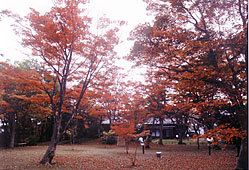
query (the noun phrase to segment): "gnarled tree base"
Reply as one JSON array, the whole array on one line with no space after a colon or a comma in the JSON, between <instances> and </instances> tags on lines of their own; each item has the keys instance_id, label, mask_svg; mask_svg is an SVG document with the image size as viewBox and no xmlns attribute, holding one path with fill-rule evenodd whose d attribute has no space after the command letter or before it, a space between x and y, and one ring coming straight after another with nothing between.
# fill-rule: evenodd
<instances>
[{"instance_id":1,"label":"gnarled tree base","mask_svg":"<svg viewBox=\"0 0 249 170\"><path fill-rule=\"evenodd\" d=\"M49 164L47 163L52 164L52 160L55 155L55 152L57 143L55 141L51 141L49 146L45 154L40 162L42 164Z\"/></svg>"}]
</instances>

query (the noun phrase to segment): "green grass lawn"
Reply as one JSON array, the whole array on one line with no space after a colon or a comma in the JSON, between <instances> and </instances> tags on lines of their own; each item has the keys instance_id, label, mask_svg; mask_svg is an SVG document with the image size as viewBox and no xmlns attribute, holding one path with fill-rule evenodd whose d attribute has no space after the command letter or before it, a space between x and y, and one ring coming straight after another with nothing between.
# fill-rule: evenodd
<instances>
[{"instance_id":1,"label":"green grass lawn","mask_svg":"<svg viewBox=\"0 0 249 170\"><path fill-rule=\"evenodd\" d=\"M187 170L191 169L196 170L231 170L235 167L236 161L236 151L232 148L228 148L224 150L212 150L212 155L208 156L208 149L206 145L201 145L199 151L194 143L190 145L166 144L162 146L151 143L151 149L146 149L144 154L142 154L141 146L138 147L136 159L136 165L132 167L132 159L134 158L135 148L134 144L130 146L129 154L126 154L125 147L122 147L114 145L104 145L97 142L91 142L89 143L85 143L78 145L58 145L55 156L53 160L54 164L52 165L41 165L39 163L48 146L31 146L19 147L12 149L6 149L0 150L0 170L47 170L51 169L55 170L105 170L109 169L114 170L180 170L178 169ZM157 158L156 152L162 152L162 158ZM166 143L175 141L166 140Z\"/></svg>"},{"instance_id":2,"label":"green grass lawn","mask_svg":"<svg viewBox=\"0 0 249 170\"><path fill-rule=\"evenodd\" d=\"M178 144L178 140L174 139L163 139L163 144ZM190 140L183 140L183 143L186 143L188 145L192 145L197 144L197 141L192 139L188 139ZM206 141L202 139L198 142L201 144L207 144L207 141ZM159 143L159 139L156 139L152 140L152 142L158 144Z\"/></svg>"}]
</instances>

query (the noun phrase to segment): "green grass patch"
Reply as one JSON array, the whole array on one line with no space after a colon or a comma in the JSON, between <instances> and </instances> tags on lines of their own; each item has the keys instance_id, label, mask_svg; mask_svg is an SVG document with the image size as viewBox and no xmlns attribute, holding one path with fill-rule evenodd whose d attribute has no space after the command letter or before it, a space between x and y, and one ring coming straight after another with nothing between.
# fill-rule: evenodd
<instances>
[{"instance_id":1,"label":"green grass patch","mask_svg":"<svg viewBox=\"0 0 249 170\"><path fill-rule=\"evenodd\" d=\"M178 140L174 139L163 139L163 144L178 144ZM188 139L190 140L183 140L183 143L186 143L188 145L192 145L197 144L197 141L192 139ZM153 143L158 144L159 143L159 139L153 139L152 141ZM207 144L207 141L203 140L200 140L199 143L202 144Z\"/></svg>"}]
</instances>

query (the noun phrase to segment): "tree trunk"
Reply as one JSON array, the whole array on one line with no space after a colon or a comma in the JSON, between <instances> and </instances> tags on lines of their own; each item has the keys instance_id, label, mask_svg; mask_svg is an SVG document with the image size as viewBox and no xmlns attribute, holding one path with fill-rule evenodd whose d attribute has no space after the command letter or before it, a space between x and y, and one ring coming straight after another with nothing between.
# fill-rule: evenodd
<instances>
[{"instance_id":1,"label":"tree trunk","mask_svg":"<svg viewBox=\"0 0 249 170\"><path fill-rule=\"evenodd\" d=\"M100 119L98 129L98 134L99 138L102 137L103 133L102 120L102 116L100 116Z\"/></svg>"},{"instance_id":2,"label":"tree trunk","mask_svg":"<svg viewBox=\"0 0 249 170\"><path fill-rule=\"evenodd\" d=\"M134 155L132 163L132 166L135 166L136 164L136 158L138 146L138 142L136 140L136 146Z\"/></svg>"},{"instance_id":3,"label":"tree trunk","mask_svg":"<svg viewBox=\"0 0 249 170\"><path fill-rule=\"evenodd\" d=\"M39 142L43 142L44 132L44 124L42 122L41 126L40 135Z\"/></svg>"},{"instance_id":4,"label":"tree trunk","mask_svg":"<svg viewBox=\"0 0 249 170\"><path fill-rule=\"evenodd\" d=\"M183 142L184 135L186 131L185 125L181 123L178 123L177 127L177 131L179 136L178 137L178 144L186 144L184 143Z\"/></svg>"},{"instance_id":5,"label":"tree trunk","mask_svg":"<svg viewBox=\"0 0 249 170\"><path fill-rule=\"evenodd\" d=\"M49 145L47 150L45 154L40 162L42 164L48 164L46 163L52 164L52 160L55 155L55 154L57 143L59 140L59 131L60 123L61 123L59 119L58 121L54 121L54 124L52 137Z\"/></svg>"},{"instance_id":6,"label":"tree trunk","mask_svg":"<svg viewBox=\"0 0 249 170\"><path fill-rule=\"evenodd\" d=\"M199 137L198 136L197 141L198 151L200 148Z\"/></svg>"},{"instance_id":7,"label":"tree trunk","mask_svg":"<svg viewBox=\"0 0 249 170\"><path fill-rule=\"evenodd\" d=\"M179 139L178 144L185 144L183 142L183 138L185 133L184 132L185 128L184 130L184 125L179 125L179 132L178 130L179 134L178 132L179 136Z\"/></svg>"},{"instance_id":8,"label":"tree trunk","mask_svg":"<svg viewBox=\"0 0 249 170\"><path fill-rule=\"evenodd\" d=\"M197 128L194 123L193 126L194 124L194 128L195 134L199 136L200 134L198 132L199 127ZM200 142L199 137L197 137L197 141L198 151L200 148Z\"/></svg>"},{"instance_id":9,"label":"tree trunk","mask_svg":"<svg viewBox=\"0 0 249 170\"><path fill-rule=\"evenodd\" d=\"M129 148L129 141L125 140L126 153L127 154L128 154Z\"/></svg>"},{"instance_id":10,"label":"tree trunk","mask_svg":"<svg viewBox=\"0 0 249 170\"><path fill-rule=\"evenodd\" d=\"M178 144L183 144L183 137L182 133L179 133L179 139Z\"/></svg>"},{"instance_id":11,"label":"tree trunk","mask_svg":"<svg viewBox=\"0 0 249 170\"><path fill-rule=\"evenodd\" d=\"M146 135L145 143L145 147L146 149L150 148L150 141L151 143L150 135L148 135L147 137Z\"/></svg>"},{"instance_id":12,"label":"tree trunk","mask_svg":"<svg viewBox=\"0 0 249 170\"><path fill-rule=\"evenodd\" d=\"M73 123L72 134L72 144L75 144L76 140L75 139L78 133L78 119L74 119Z\"/></svg>"},{"instance_id":13,"label":"tree trunk","mask_svg":"<svg viewBox=\"0 0 249 170\"><path fill-rule=\"evenodd\" d=\"M248 144L247 139L243 139L241 143L239 158L238 157L237 163L235 169L236 170L243 170L248 169Z\"/></svg>"},{"instance_id":14,"label":"tree trunk","mask_svg":"<svg viewBox=\"0 0 249 170\"><path fill-rule=\"evenodd\" d=\"M55 136L54 138L54 134L51 140L50 144L45 154L40 162L42 164L48 164L46 163L52 164L52 160L55 155L56 148L57 142Z\"/></svg>"},{"instance_id":15,"label":"tree trunk","mask_svg":"<svg viewBox=\"0 0 249 170\"><path fill-rule=\"evenodd\" d=\"M15 141L16 127L15 114L13 113L11 113L11 121L10 119L11 123L11 139L9 147L12 148L14 148Z\"/></svg>"},{"instance_id":16,"label":"tree trunk","mask_svg":"<svg viewBox=\"0 0 249 170\"><path fill-rule=\"evenodd\" d=\"M241 140L240 152L235 169L237 170L248 169L248 136L245 137L245 138ZM245 110L246 111L242 112L247 114L240 114L242 115L241 118L242 121L241 122L242 130L245 130L248 134L248 121L247 108L247 106Z\"/></svg>"},{"instance_id":17,"label":"tree trunk","mask_svg":"<svg viewBox=\"0 0 249 170\"><path fill-rule=\"evenodd\" d=\"M110 125L109 130L111 130L112 124L112 120L110 116L109 119L109 127Z\"/></svg>"},{"instance_id":18,"label":"tree trunk","mask_svg":"<svg viewBox=\"0 0 249 170\"><path fill-rule=\"evenodd\" d=\"M163 145L162 138L163 140L163 120L160 116L159 120L160 122L160 135L159 144L162 145Z\"/></svg>"}]
</instances>

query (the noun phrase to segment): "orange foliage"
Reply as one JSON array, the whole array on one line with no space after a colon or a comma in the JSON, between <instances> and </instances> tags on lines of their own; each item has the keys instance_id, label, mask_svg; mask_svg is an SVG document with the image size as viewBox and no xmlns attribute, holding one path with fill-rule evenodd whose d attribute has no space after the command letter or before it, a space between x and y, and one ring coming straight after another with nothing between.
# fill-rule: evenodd
<instances>
[{"instance_id":1,"label":"orange foliage","mask_svg":"<svg viewBox=\"0 0 249 170\"><path fill-rule=\"evenodd\" d=\"M0 100L1 104L1 111L4 115L4 110L9 114L8 112L18 112L21 108L21 112L27 112L30 114L38 116L43 116L51 114L51 110L48 106L48 97L42 93L40 84L40 80L35 78L37 74L34 70L22 70L21 68L15 67L1 61L0 66L0 79L2 80L0 84L1 96Z\"/></svg>"},{"instance_id":2,"label":"orange foliage","mask_svg":"<svg viewBox=\"0 0 249 170\"><path fill-rule=\"evenodd\" d=\"M163 81L165 85L170 85L168 93L170 102L179 109L195 119L208 128L213 128L215 122L219 125L226 123L217 120L217 117L229 117L233 125L238 124L240 132L247 131L247 75L247 63L248 53L247 22L248 14L245 12L248 8L248 3L243 0L238 3L224 0L220 1L201 1L197 3L186 1L177 1L168 0L164 1L144 0L148 5L147 9L156 14L156 17L152 26L148 23L138 25L132 32L130 39L135 41L134 45L131 51L131 55L127 57L129 60L134 61L136 65L140 65L144 64L150 67L150 75L154 75L158 77L164 77L160 80L154 80L154 84L159 84ZM169 86L163 86L154 89L164 90ZM228 127L227 134L232 136ZM227 15L227 19L223 20L223 15ZM155 100L150 106L156 106ZM215 28L220 27L219 31ZM239 22L234 23L235 20ZM231 132L236 133L236 131Z\"/></svg>"},{"instance_id":3,"label":"orange foliage","mask_svg":"<svg viewBox=\"0 0 249 170\"><path fill-rule=\"evenodd\" d=\"M228 123L227 124L223 124L216 127L212 129L206 131L204 135L201 135L198 137L203 138L211 138L211 137L215 138L215 142L214 140L213 145L217 145L218 143L218 141L224 141L228 142L233 143L234 138L239 139L239 138L244 139L246 137L247 133L246 131L242 131L239 129L230 126L232 125Z\"/></svg>"},{"instance_id":4,"label":"orange foliage","mask_svg":"<svg viewBox=\"0 0 249 170\"><path fill-rule=\"evenodd\" d=\"M81 111L86 112L90 108L88 100L90 98L86 94L89 87L95 84L95 79L105 78L105 74L112 68L115 56L114 47L118 42L116 23L112 22L108 19L104 18L100 19L97 28L98 28L97 35L89 29L91 24L91 19L85 14L84 6L87 1L83 0L64 0L62 5L55 4L48 13L42 14L32 8L29 15L24 18L12 16L18 21L16 26L17 33L23 37L22 45L31 48L33 56L37 56L41 58L41 63L43 70L41 74L42 81L40 87L48 96L55 122L56 132L54 132L50 145L54 147L62 134L65 133L71 122ZM61 127L61 121L64 113L70 113L71 117L61 132L61 130L57 127ZM46 163L53 159L47 156L55 154L49 154L44 156L42 163ZM53 147L48 147L48 152L54 152L54 150L49 150ZM76 89L75 93L72 89Z\"/></svg>"}]
</instances>

